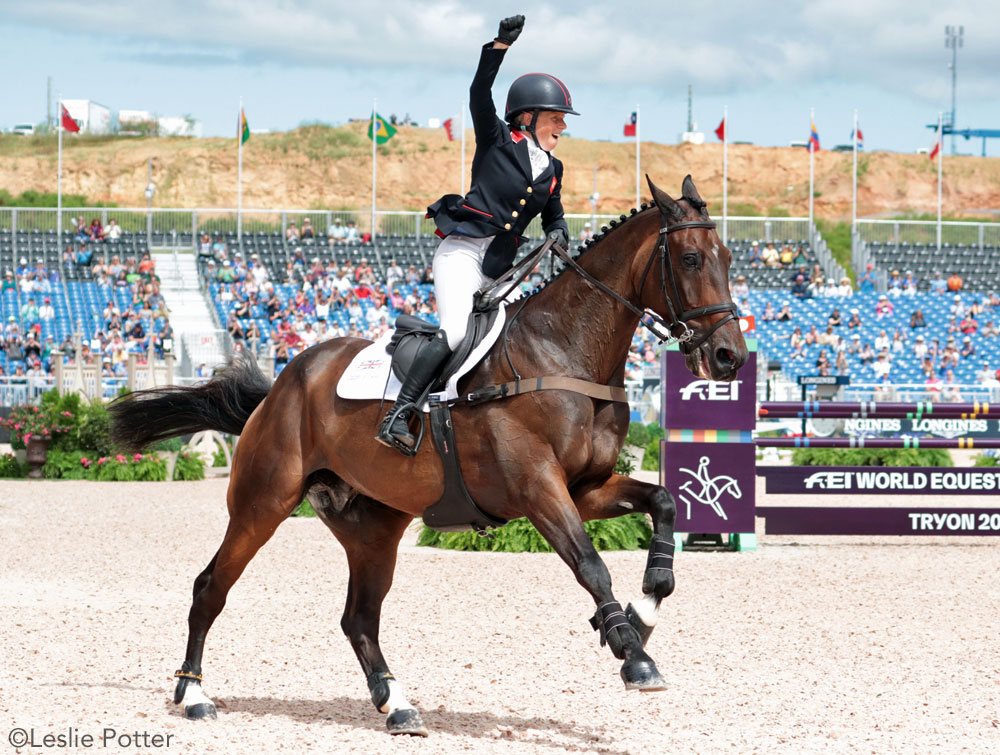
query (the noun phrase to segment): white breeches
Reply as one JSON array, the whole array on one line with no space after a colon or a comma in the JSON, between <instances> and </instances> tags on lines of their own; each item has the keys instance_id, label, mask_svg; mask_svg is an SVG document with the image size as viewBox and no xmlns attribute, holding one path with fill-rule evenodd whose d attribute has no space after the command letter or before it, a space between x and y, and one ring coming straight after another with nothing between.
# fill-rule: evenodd
<instances>
[{"instance_id":1,"label":"white breeches","mask_svg":"<svg viewBox=\"0 0 1000 755\"><path fill-rule=\"evenodd\" d=\"M466 334L469 316L472 310L474 294L485 284L492 281L482 270L485 253L494 237L474 238L458 235L451 235L441 241L433 259L433 269L435 290L440 326L445 331L449 347L455 349Z\"/></svg>"}]
</instances>

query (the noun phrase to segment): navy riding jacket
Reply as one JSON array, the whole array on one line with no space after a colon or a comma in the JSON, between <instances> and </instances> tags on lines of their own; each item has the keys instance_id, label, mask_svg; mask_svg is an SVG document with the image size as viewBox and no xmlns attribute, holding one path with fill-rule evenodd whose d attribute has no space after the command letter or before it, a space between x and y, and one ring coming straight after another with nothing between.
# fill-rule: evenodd
<instances>
[{"instance_id":1,"label":"navy riding jacket","mask_svg":"<svg viewBox=\"0 0 1000 755\"><path fill-rule=\"evenodd\" d=\"M484 257L483 270L488 277L496 278L512 266L521 235L531 220L541 213L545 234L557 229L568 231L560 196L563 167L561 162L550 155L550 164L537 179L533 179L527 144L530 135L510 128L497 114L491 89L506 50L493 48L491 42L485 45L470 90L470 104L476 140L476 150L472 165L472 185L465 197L455 194L445 195L429 207L427 216L434 219L441 237L456 234L479 238L497 235Z\"/></svg>"}]
</instances>

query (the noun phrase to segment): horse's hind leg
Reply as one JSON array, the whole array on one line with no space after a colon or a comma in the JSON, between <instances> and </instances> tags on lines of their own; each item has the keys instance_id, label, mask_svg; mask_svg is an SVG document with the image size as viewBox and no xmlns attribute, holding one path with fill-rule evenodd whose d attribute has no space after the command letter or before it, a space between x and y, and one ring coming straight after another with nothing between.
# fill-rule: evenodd
<instances>
[{"instance_id":1,"label":"horse's hind leg","mask_svg":"<svg viewBox=\"0 0 1000 755\"><path fill-rule=\"evenodd\" d=\"M216 706L204 693L201 686L201 666L205 640L210 627L225 605L228 592L241 575L249 562L301 500L302 494L301 485L289 476L287 480L279 480L279 474L271 472L266 489L253 473L234 476L229 487L230 522L221 546L208 565L194 582L193 600L189 615L189 635L185 659L176 675L178 679L173 702L182 706L186 717L195 719L216 718Z\"/></svg>"},{"instance_id":2,"label":"horse's hind leg","mask_svg":"<svg viewBox=\"0 0 1000 755\"><path fill-rule=\"evenodd\" d=\"M586 484L571 492L583 521L616 517L631 513L644 513L651 516L653 527L653 536L650 544L642 586L643 596L625 609L626 616L638 632L644 647L655 626L661 601L673 592L675 585L673 566L676 507L674 499L665 488L620 475L613 475L602 482Z\"/></svg>"},{"instance_id":3,"label":"horse's hind leg","mask_svg":"<svg viewBox=\"0 0 1000 755\"><path fill-rule=\"evenodd\" d=\"M377 710L387 715L386 725L390 733L426 736L428 732L418 712L405 698L401 686L390 672L379 646L378 638L382 603L391 586L396 560L398 544L412 517L355 492L342 482L312 487L308 497L317 513L345 548L350 570L348 593L341 626L350 641L365 674L372 700Z\"/></svg>"}]
</instances>

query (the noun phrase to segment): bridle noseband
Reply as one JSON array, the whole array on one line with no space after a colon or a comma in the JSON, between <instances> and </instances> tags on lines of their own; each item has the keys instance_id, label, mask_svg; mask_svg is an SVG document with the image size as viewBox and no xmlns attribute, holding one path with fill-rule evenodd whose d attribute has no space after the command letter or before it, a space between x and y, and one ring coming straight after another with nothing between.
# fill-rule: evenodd
<instances>
[{"instance_id":1,"label":"bridle noseband","mask_svg":"<svg viewBox=\"0 0 1000 755\"><path fill-rule=\"evenodd\" d=\"M646 279L655 257L659 252L661 280L661 290L668 309L669 320L665 320L654 312L644 312L640 322L662 342L677 342L682 353L689 354L699 347L718 329L731 320L738 318L736 303L707 305L675 312L674 301L681 307L681 299L674 272L669 262L669 234L691 228L715 229L717 225L712 221L688 221L660 228L657 244L646 265L639 286L640 295L644 288ZM688 321L709 315L724 312L728 314L716 322L707 330L698 334L688 326ZM654 325L667 327L666 336L659 332ZM674 299L668 294L667 287L668 278ZM677 328L681 329L680 335L673 335Z\"/></svg>"}]
</instances>

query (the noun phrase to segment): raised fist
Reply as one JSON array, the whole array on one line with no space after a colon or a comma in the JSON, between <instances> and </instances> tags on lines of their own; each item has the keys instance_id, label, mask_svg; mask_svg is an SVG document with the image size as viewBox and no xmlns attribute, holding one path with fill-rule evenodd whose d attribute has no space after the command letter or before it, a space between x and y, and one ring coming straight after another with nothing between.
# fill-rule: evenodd
<instances>
[{"instance_id":1,"label":"raised fist","mask_svg":"<svg viewBox=\"0 0 1000 755\"><path fill-rule=\"evenodd\" d=\"M503 19L500 23L496 41L509 46L513 44L520 34L523 29L525 19L523 15L517 15Z\"/></svg>"}]
</instances>

